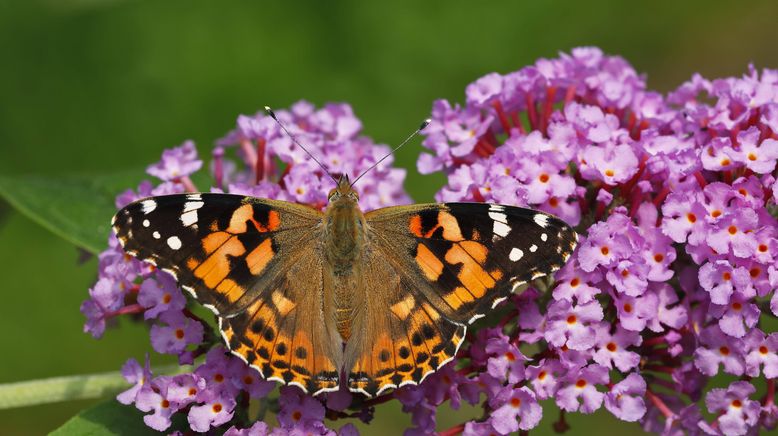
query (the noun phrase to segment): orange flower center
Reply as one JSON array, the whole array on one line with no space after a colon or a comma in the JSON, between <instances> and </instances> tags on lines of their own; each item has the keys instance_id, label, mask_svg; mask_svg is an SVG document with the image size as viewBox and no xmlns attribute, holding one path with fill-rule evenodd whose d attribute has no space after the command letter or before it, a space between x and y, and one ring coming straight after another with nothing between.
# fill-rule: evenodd
<instances>
[{"instance_id":1,"label":"orange flower center","mask_svg":"<svg viewBox=\"0 0 778 436\"><path fill-rule=\"evenodd\" d=\"M695 223L697 219L696 215L692 213L688 213L686 217L687 217L687 220L691 223Z\"/></svg>"},{"instance_id":2,"label":"orange flower center","mask_svg":"<svg viewBox=\"0 0 778 436\"><path fill-rule=\"evenodd\" d=\"M570 283L571 288L572 287L576 287L580 285L580 281L578 277L577 277L573 279L572 279Z\"/></svg>"},{"instance_id":3,"label":"orange flower center","mask_svg":"<svg viewBox=\"0 0 778 436\"><path fill-rule=\"evenodd\" d=\"M661 253L656 253L654 256L654 260L658 263L662 262L664 259L664 255Z\"/></svg>"},{"instance_id":4,"label":"orange flower center","mask_svg":"<svg viewBox=\"0 0 778 436\"><path fill-rule=\"evenodd\" d=\"M727 158L725 158L721 160L720 163L721 166L727 166L731 164L731 161Z\"/></svg>"},{"instance_id":5,"label":"orange flower center","mask_svg":"<svg viewBox=\"0 0 778 436\"><path fill-rule=\"evenodd\" d=\"M214 413L218 413L221 412L222 408L222 405L219 403L215 403L212 407L212 409Z\"/></svg>"},{"instance_id":6,"label":"orange flower center","mask_svg":"<svg viewBox=\"0 0 778 436\"><path fill-rule=\"evenodd\" d=\"M628 313L631 313L633 309L631 304L629 303L625 303L623 307L624 311Z\"/></svg>"},{"instance_id":7,"label":"orange flower center","mask_svg":"<svg viewBox=\"0 0 778 436\"><path fill-rule=\"evenodd\" d=\"M184 338L184 333L183 329L176 329L175 334L176 338L180 340Z\"/></svg>"},{"instance_id":8,"label":"orange flower center","mask_svg":"<svg viewBox=\"0 0 778 436\"><path fill-rule=\"evenodd\" d=\"M733 225L730 225L728 228L728 233L732 235L735 235L737 232L737 227Z\"/></svg>"},{"instance_id":9,"label":"orange flower center","mask_svg":"<svg viewBox=\"0 0 778 436\"><path fill-rule=\"evenodd\" d=\"M769 351L767 347L763 345L759 347L759 352L762 354L768 354Z\"/></svg>"},{"instance_id":10,"label":"orange flower center","mask_svg":"<svg viewBox=\"0 0 778 436\"><path fill-rule=\"evenodd\" d=\"M169 293L165 293L163 296L162 301L165 304L169 304L172 299L172 297Z\"/></svg>"},{"instance_id":11,"label":"orange flower center","mask_svg":"<svg viewBox=\"0 0 778 436\"><path fill-rule=\"evenodd\" d=\"M223 382L224 378L224 376L220 373L218 373L214 375L214 382L215 380L218 384L219 383Z\"/></svg>"},{"instance_id":12,"label":"orange flower center","mask_svg":"<svg viewBox=\"0 0 778 436\"><path fill-rule=\"evenodd\" d=\"M602 255L607 256L609 253L609 248L607 246L603 246L602 248L601 246L601 251Z\"/></svg>"},{"instance_id":13,"label":"orange flower center","mask_svg":"<svg viewBox=\"0 0 778 436\"><path fill-rule=\"evenodd\" d=\"M617 345L614 343L613 342L609 342L606 347L608 351L613 352L615 352L617 349Z\"/></svg>"},{"instance_id":14,"label":"orange flower center","mask_svg":"<svg viewBox=\"0 0 778 436\"><path fill-rule=\"evenodd\" d=\"M160 406L164 409L165 409L169 408L170 404L168 400L164 399L163 399L160 404Z\"/></svg>"},{"instance_id":15,"label":"orange flower center","mask_svg":"<svg viewBox=\"0 0 778 436\"><path fill-rule=\"evenodd\" d=\"M575 324L577 321L577 317L574 315L570 315L569 317L568 315L567 322L569 324Z\"/></svg>"},{"instance_id":16,"label":"orange flower center","mask_svg":"<svg viewBox=\"0 0 778 436\"><path fill-rule=\"evenodd\" d=\"M726 281L732 280L731 279L732 277L730 272L724 272L722 275L722 279Z\"/></svg>"},{"instance_id":17,"label":"orange flower center","mask_svg":"<svg viewBox=\"0 0 778 436\"><path fill-rule=\"evenodd\" d=\"M521 404L521 400L517 398L512 398L511 401L511 405L515 408L519 408Z\"/></svg>"},{"instance_id":18,"label":"orange flower center","mask_svg":"<svg viewBox=\"0 0 778 436\"><path fill-rule=\"evenodd\" d=\"M711 212L711 216L715 218L721 216L722 212L720 210L716 209Z\"/></svg>"},{"instance_id":19,"label":"orange flower center","mask_svg":"<svg viewBox=\"0 0 778 436\"><path fill-rule=\"evenodd\" d=\"M576 382L576 386L579 388L584 388L587 384L587 383L584 379L580 379Z\"/></svg>"},{"instance_id":20,"label":"orange flower center","mask_svg":"<svg viewBox=\"0 0 778 436\"><path fill-rule=\"evenodd\" d=\"M609 177L613 177L615 173L614 172L612 169L608 169L605 171L605 175Z\"/></svg>"},{"instance_id":21,"label":"orange flower center","mask_svg":"<svg viewBox=\"0 0 778 436\"><path fill-rule=\"evenodd\" d=\"M755 161L757 160L757 156L752 152L753 153L749 153L747 156L750 161Z\"/></svg>"},{"instance_id":22,"label":"orange flower center","mask_svg":"<svg viewBox=\"0 0 778 436\"><path fill-rule=\"evenodd\" d=\"M768 248L766 244L760 244L758 247L758 251L761 252L767 252Z\"/></svg>"},{"instance_id":23,"label":"orange flower center","mask_svg":"<svg viewBox=\"0 0 778 436\"><path fill-rule=\"evenodd\" d=\"M728 347L726 346L721 346L719 350L722 355L726 356L730 354L730 351Z\"/></svg>"},{"instance_id":24,"label":"orange flower center","mask_svg":"<svg viewBox=\"0 0 778 436\"><path fill-rule=\"evenodd\" d=\"M506 352L504 355L504 356L508 361L512 361L511 362L516 360L516 356L511 352Z\"/></svg>"},{"instance_id":25,"label":"orange flower center","mask_svg":"<svg viewBox=\"0 0 778 436\"><path fill-rule=\"evenodd\" d=\"M732 401L731 405L736 408L740 408L742 407L742 403L740 400L736 399Z\"/></svg>"},{"instance_id":26,"label":"orange flower center","mask_svg":"<svg viewBox=\"0 0 778 436\"><path fill-rule=\"evenodd\" d=\"M549 175L545 173L541 173L543 174L540 174L539 179L541 183L547 183L549 180Z\"/></svg>"},{"instance_id":27,"label":"orange flower center","mask_svg":"<svg viewBox=\"0 0 778 436\"><path fill-rule=\"evenodd\" d=\"M758 267L754 267L749 270L749 273L752 278L756 278L760 275L761 271L762 270Z\"/></svg>"}]
</instances>

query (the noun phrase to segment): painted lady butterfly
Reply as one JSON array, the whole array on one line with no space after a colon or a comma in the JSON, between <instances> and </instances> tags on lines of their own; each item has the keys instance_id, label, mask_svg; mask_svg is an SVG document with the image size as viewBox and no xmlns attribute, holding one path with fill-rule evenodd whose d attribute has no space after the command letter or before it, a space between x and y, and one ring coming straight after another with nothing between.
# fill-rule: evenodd
<instances>
[{"instance_id":1,"label":"painted lady butterfly","mask_svg":"<svg viewBox=\"0 0 778 436\"><path fill-rule=\"evenodd\" d=\"M358 196L345 176L329 194L329 204L324 212L299 204L227 194L201 193L161 196L137 201L119 211L111 224L126 252L175 275L183 289L216 314L224 340L232 352L252 366L266 379L297 386L313 394L337 390L342 379L350 390L372 396L402 385L420 383L426 376L452 360L464 339L467 326L505 300L517 287L559 269L567 260L578 242L576 232L560 219L539 211L503 205L478 203L423 204L383 208L363 214L358 205Z\"/></svg>"}]
</instances>

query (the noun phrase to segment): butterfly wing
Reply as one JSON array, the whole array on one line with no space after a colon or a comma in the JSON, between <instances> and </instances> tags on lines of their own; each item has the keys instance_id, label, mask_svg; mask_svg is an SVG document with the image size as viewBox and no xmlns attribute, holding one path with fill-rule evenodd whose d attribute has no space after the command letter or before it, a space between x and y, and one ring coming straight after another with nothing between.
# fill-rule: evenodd
<instances>
[{"instance_id":1,"label":"butterfly wing","mask_svg":"<svg viewBox=\"0 0 778 436\"><path fill-rule=\"evenodd\" d=\"M291 203L226 194L203 194L159 196L138 201L120 210L114 218L113 228L121 244L128 253L173 274L181 286L218 315L224 338L233 352L257 368L264 377L298 385L308 389L332 389L332 372L337 386L337 365L340 360L340 345L326 333L333 331L317 316L297 316L301 312L320 314L324 312L321 282L321 255L316 241L323 215L315 209ZM295 349L305 350L292 355Z\"/></svg>"},{"instance_id":2,"label":"butterfly wing","mask_svg":"<svg viewBox=\"0 0 778 436\"><path fill-rule=\"evenodd\" d=\"M576 246L577 236L572 228L557 218L541 212L517 207L476 203L448 203L393 207L366 213L370 244L365 263L366 291L370 295L365 314L355 320L356 331L362 331L362 338L350 340L345 355L351 389L373 395L389 387L420 382L431 372L452 358L461 344L466 326L485 314L521 285L559 269L567 260Z\"/></svg>"},{"instance_id":3,"label":"butterfly wing","mask_svg":"<svg viewBox=\"0 0 778 436\"><path fill-rule=\"evenodd\" d=\"M399 269L386 258L387 254L382 250L368 249L363 257L360 270L363 281L357 294L366 296L353 322L353 334L347 342L344 357L349 387L352 391L360 392L368 396L379 395L386 389L420 382L428 375L452 359L465 336L466 327L444 319L442 313L417 292L412 280L407 276L399 273Z\"/></svg>"},{"instance_id":4,"label":"butterfly wing","mask_svg":"<svg viewBox=\"0 0 778 436\"><path fill-rule=\"evenodd\" d=\"M428 204L380 209L365 215L372 235L371 241L412 281L415 289L448 319L461 324L469 324L485 314L521 285L554 272L564 265L577 245L577 234L568 224L552 215L526 208L480 203L448 203L444 204Z\"/></svg>"}]
</instances>

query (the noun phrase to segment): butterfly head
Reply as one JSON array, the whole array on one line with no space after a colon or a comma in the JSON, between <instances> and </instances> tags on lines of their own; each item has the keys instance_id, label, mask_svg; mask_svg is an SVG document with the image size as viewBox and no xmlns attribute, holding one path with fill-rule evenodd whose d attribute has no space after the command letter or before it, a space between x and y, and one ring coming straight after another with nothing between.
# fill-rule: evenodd
<instances>
[{"instance_id":1,"label":"butterfly head","mask_svg":"<svg viewBox=\"0 0 778 436\"><path fill-rule=\"evenodd\" d=\"M359 195L353 188L347 175L342 175L337 182L337 186L330 191L328 195L328 201L333 205L352 205L357 203L359 199Z\"/></svg>"}]
</instances>

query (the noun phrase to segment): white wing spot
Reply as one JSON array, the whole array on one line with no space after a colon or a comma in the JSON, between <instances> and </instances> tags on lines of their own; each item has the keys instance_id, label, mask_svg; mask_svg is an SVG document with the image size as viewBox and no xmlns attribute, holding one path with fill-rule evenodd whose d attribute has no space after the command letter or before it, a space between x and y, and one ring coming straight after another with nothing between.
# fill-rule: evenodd
<instances>
[{"instance_id":1,"label":"white wing spot","mask_svg":"<svg viewBox=\"0 0 778 436\"><path fill-rule=\"evenodd\" d=\"M537 271L533 273L532 274L532 280L534 280L536 279L544 276L547 275L547 274L541 271Z\"/></svg>"},{"instance_id":2,"label":"white wing spot","mask_svg":"<svg viewBox=\"0 0 778 436\"><path fill-rule=\"evenodd\" d=\"M533 244L534 245L531 245L529 249L532 253L536 252L538 248L537 245Z\"/></svg>"},{"instance_id":3,"label":"white wing spot","mask_svg":"<svg viewBox=\"0 0 778 436\"><path fill-rule=\"evenodd\" d=\"M189 226L197 222L198 219L197 210L192 210L186 212L181 215L180 219L183 225L185 226Z\"/></svg>"},{"instance_id":4,"label":"white wing spot","mask_svg":"<svg viewBox=\"0 0 778 436\"><path fill-rule=\"evenodd\" d=\"M174 250L177 250L181 248L182 244L180 239L176 236L172 236L167 239L167 243L170 248Z\"/></svg>"},{"instance_id":5,"label":"white wing spot","mask_svg":"<svg viewBox=\"0 0 778 436\"><path fill-rule=\"evenodd\" d=\"M152 235L155 239L160 239L161 236L159 232L158 231L154 231Z\"/></svg>"},{"instance_id":6,"label":"white wing spot","mask_svg":"<svg viewBox=\"0 0 778 436\"><path fill-rule=\"evenodd\" d=\"M497 204L491 204L489 208L489 211L503 212L505 209L503 205Z\"/></svg>"},{"instance_id":7,"label":"white wing spot","mask_svg":"<svg viewBox=\"0 0 778 436\"><path fill-rule=\"evenodd\" d=\"M506 214L498 212L493 212L493 211L488 213L488 216L494 220L497 221L508 224L507 223L507 218Z\"/></svg>"},{"instance_id":8,"label":"white wing spot","mask_svg":"<svg viewBox=\"0 0 778 436\"><path fill-rule=\"evenodd\" d=\"M193 194L188 194L186 197L188 200L199 201L202 199L200 194L198 193L191 193Z\"/></svg>"},{"instance_id":9,"label":"white wing spot","mask_svg":"<svg viewBox=\"0 0 778 436\"><path fill-rule=\"evenodd\" d=\"M157 205L156 201L152 199L147 199L149 200L144 200L141 204L143 213L145 214L149 214L150 213L156 209Z\"/></svg>"},{"instance_id":10,"label":"white wing spot","mask_svg":"<svg viewBox=\"0 0 778 436\"><path fill-rule=\"evenodd\" d=\"M189 201L191 202L186 202L184 206L183 212L187 212L199 209L200 208L204 205L204 202L200 201Z\"/></svg>"},{"instance_id":11,"label":"white wing spot","mask_svg":"<svg viewBox=\"0 0 778 436\"><path fill-rule=\"evenodd\" d=\"M486 315L482 314L475 314L468 320L468 324L471 324L477 320L484 317Z\"/></svg>"},{"instance_id":12,"label":"white wing spot","mask_svg":"<svg viewBox=\"0 0 778 436\"><path fill-rule=\"evenodd\" d=\"M509 259L514 262L518 261L519 260L523 257L523 253L524 254L522 250L514 247L509 254Z\"/></svg>"},{"instance_id":13,"label":"white wing spot","mask_svg":"<svg viewBox=\"0 0 778 436\"><path fill-rule=\"evenodd\" d=\"M547 241L548 237L549 236L545 233L542 233L541 236L541 240L545 242Z\"/></svg>"},{"instance_id":14,"label":"white wing spot","mask_svg":"<svg viewBox=\"0 0 778 436\"><path fill-rule=\"evenodd\" d=\"M508 298L506 297L501 297L494 300L491 307L492 307L493 310L494 308Z\"/></svg>"},{"instance_id":15,"label":"white wing spot","mask_svg":"<svg viewBox=\"0 0 778 436\"><path fill-rule=\"evenodd\" d=\"M536 224L545 229L548 225L548 216L543 214L538 213L534 215L533 219Z\"/></svg>"},{"instance_id":16,"label":"white wing spot","mask_svg":"<svg viewBox=\"0 0 778 436\"><path fill-rule=\"evenodd\" d=\"M150 225L150 221L147 219L145 219L142 223L144 227L149 227Z\"/></svg>"},{"instance_id":17,"label":"white wing spot","mask_svg":"<svg viewBox=\"0 0 778 436\"><path fill-rule=\"evenodd\" d=\"M511 230L510 226L503 222L502 222L495 220L493 224L493 233L498 236L505 237L509 234Z\"/></svg>"}]
</instances>

